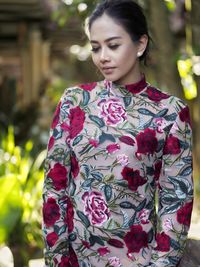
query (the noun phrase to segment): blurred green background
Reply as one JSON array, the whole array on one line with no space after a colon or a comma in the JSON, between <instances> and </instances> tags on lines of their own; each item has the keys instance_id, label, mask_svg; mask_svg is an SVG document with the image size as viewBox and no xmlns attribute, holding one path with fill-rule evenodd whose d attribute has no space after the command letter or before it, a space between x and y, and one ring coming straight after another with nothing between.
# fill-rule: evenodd
<instances>
[{"instance_id":1,"label":"blurred green background","mask_svg":"<svg viewBox=\"0 0 200 267\"><path fill-rule=\"evenodd\" d=\"M30 260L42 258L43 241L41 235L41 195L43 183L43 166L52 114L61 95L66 87L81 83L104 79L92 64L90 48L84 26L88 16L93 9L97 1L61 0L0 0L0 267L19 267L32 266ZM198 230L200 226L200 139L200 87L200 0L138 0L139 4L143 7L149 24L150 32L153 42L151 46L151 55L148 66L144 68L148 81L160 88L183 99L190 107L193 129L193 146L195 197L193 216L189 237L200 239L200 234ZM14 264L6 262L4 249L10 249L14 258ZM39 263L33 265L39 267Z\"/></svg>"}]
</instances>

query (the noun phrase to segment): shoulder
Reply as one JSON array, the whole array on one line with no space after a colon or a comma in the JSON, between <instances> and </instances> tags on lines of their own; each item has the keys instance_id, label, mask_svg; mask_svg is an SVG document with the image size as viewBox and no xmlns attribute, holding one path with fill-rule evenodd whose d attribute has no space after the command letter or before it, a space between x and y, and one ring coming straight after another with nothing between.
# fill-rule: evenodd
<instances>
[{"instance_id":1,"label":"shoulder","mask_svg":"<svg viewBox=\"0 0 200 267\"><path fill-rule=\"evenodd\" d=\"M183 100L176 96L171 94L151 85L147 88L146 92L149 99L159 104L164 107L164 106L166 107L172 112L178 113L181 110L185 108L188 108L186 103Z\"/></svg>"}]
</instances>

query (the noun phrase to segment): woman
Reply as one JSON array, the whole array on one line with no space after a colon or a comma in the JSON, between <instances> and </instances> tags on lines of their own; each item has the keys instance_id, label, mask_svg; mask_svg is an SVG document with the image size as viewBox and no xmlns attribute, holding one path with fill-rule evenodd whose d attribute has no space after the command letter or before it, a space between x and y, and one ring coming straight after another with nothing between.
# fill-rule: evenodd
<instances>
[{"instance_id":1,"label":"woman","mask_svg":"<svg viewBox=\"0 0 200 267\"><path fill-rule=\"evenodd\" d=\"M92 47L92 58L94 63L104 76L104 80L87 84L83 84L69 88L65 91L56 110L52 124L45 167L45 180L43 196L44 201L43 208L43 229L46 247L45 256L46 265L63 267L71 266L110 267L130 267L149 266L160 267L165 266L172 267L177 266L183 252L191 217L193 192L192 176L191 129L188 107L178 98L163 92L146 82L145 78L140 69L140 61L145 60L148 52L149 36L146 21L141 9L137 4L130 0L111 0L105 1L98 5L90 17L88 25L90 42ZM155 194L158 190L158 208L155 204Z\"/></svg>"}]
</instances>

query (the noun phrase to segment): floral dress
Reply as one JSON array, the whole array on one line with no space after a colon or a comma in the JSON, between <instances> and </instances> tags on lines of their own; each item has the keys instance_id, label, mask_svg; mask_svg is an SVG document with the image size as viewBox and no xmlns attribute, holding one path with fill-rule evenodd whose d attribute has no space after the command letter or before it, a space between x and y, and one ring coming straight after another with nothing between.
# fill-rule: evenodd
<instances>
[{"instance_id":1,"label":"floral dress","mask_svg":"<svg viewBox=\"0 0 200 267\"><path fill-rule=\"evenodd\" d=\"M45 265L51 267L142 267L146 266L161 267L175 267L180 260L186 241L191 218L193 195L191 141L191 126L188 107L178 98L163 92L147 83L144 76L138 83L121 86L107 80L75 86L67 89L61 98L54 115L45 163L45 178L43 194L43 231L45 242Z\"/></svg>"}]
</instances>

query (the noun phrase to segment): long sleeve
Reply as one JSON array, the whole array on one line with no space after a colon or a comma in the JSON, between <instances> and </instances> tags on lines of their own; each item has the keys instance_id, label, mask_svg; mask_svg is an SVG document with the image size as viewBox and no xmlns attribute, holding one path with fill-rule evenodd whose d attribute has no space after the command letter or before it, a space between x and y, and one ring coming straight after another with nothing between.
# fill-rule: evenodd
<instances>
[{"instance_id":1,"label":"long sleeve","mask_svg":"<svg viewBox=\"0 0 200 267\"><path fill-rule=\"evenodd\" d=\"M188 107L183 105L182 102L177 102L177 117L170 130L168 135L167 135L163 151L162 163L162 167L158 185L158 208L157 219L156 242L155 246L152 252L150 266L157 267L175 267L179 263L184 249L190 224L192 208L193 198L192 162L192 133Z\"/></svg>"},{"instance_id":2,"label":"long sleeve","mask_svg":"<svg viewBox=\"0 0 200 267\"><path fill-rule=\"evenodd\" d=\"M72 178L71 153L69 144L70 130L70 106L71 102L64 94L59 103L55 112L50 132L47 155L45 162L45 176L43 192L43 235L45 243L45 263L47 267L62 266L68 266L70 250L69 242L68 241L69 235L72 231L73 227L73 207L70 195L70 186L73 185Z\"/></svg>"}]
</instances>

